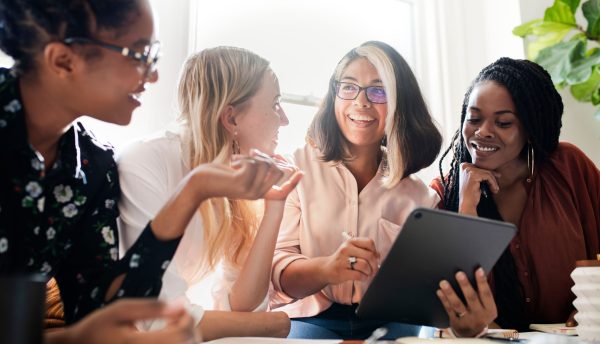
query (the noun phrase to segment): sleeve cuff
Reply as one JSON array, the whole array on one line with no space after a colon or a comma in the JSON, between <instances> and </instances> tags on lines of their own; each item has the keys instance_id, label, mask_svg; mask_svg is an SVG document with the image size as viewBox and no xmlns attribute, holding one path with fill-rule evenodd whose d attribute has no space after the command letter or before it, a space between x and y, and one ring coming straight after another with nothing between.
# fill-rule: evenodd
<instances>
[{"instance_id":1,"label":"sleeve cuff","mask_svg":"<svg viewBox=\"0 0 600 344\"><path fill-rule=\"evenodd\" d=\"M305 256L300 254L285 254L285 256L281 257L274 256L272 279L273 286L275 290L279 292L283 292L283 290L280 281L281 275L285 268L294 261L300 259L309 259Z\"/></svg>"},{"instance_id":2,"label":"sleeve cuff","mask_svg":"<svg viewBox=\"0 0 600 344\"><path fill-rule=\"evenodd\" d=\"M162 278L172 259L182 237L171 240L163 241L156 238L149 223L145 228L140 236L120 261L120 273L126 274L126 278L116 296L118 298L130 296L137 297L153 297L159 294L162 284Z\"/></svg>"},{"instance_id":3,"label":"sleeve cuff","mask_svg":"<svg viewBox=\"0 0 600 344\"><path fill-rule=\"evenodd\" d=\"M162 275L167 268L179 244L181 237L166 241L159 240L154 234L151 227L151 223L148 223L139 237L131 248L126 253L122 260L126 263L129 270L142 269L149 274L156 273Z\"/></svg>"}]
</instances>

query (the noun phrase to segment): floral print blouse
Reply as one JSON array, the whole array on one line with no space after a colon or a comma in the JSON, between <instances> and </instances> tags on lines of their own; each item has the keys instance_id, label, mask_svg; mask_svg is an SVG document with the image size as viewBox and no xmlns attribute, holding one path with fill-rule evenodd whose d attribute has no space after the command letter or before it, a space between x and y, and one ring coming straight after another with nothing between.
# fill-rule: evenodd
<instances>
[{"instance_id":1,"label":"floral print blouse","mask_svg":"<svg viewBox=\"0 0 600 344\"><path fill-rule=\"evenodd\" d=\"M72 323L116 298L157 296L160 290L162 276L176 250L179 240L161 241L154 236L149 224L124 257L118 261L118 237L116 223L120 191L118 174L111 147L101 144L79 123L75 123L60 139L57 157L52 167L45 171L43 157L29 144L17 77L8 69L0 69L0 276L7 276L37 273L56 278L64 305L66 323ZM105 293L115 277L123 274L127 275L113 299L105 301Z\"/></svg>"}]
</instances>

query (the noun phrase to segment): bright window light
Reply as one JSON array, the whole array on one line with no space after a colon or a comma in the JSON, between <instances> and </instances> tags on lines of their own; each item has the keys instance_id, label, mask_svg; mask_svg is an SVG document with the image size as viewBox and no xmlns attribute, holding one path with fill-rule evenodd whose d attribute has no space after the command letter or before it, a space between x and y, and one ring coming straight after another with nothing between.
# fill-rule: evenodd
<instances>
[{"instance_id":1,"label":"bright window light","mask_svg":"<svg viewBox=\"0 0 600 344\"><path fill-rule=\"evenodd\" d=\"M415 60L414 17L414 6L412 1L404 0L302 0L237 0L197 1L193 2L190 43L192 52L206 48L224 45L246 48L269 60L272 68L278 76L283 96L283 106L290 121L289 125L280 129L278 152L286 154L303 145L307 128L317 109L316 105L325 94L329 80L337 63L346 52L364 42L370 40L384 41L398 50L412 66Z\"/></svg>"}]
</instances>

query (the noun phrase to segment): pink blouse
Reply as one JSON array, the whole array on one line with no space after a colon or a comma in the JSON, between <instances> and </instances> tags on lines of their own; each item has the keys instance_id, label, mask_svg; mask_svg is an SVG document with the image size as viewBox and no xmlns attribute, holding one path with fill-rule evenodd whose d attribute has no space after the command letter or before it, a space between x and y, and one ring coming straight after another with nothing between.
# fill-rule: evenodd
<instances>
[{"instance_id":1,"label":"pink blouse","mask_svg":"<svg viewBox=\"0 0 600 344\"><path fill-rule=\"evenodd\" d=\"M343 163L324 162L320 160L317 149L307 145L294 153L294 161L300 169L305 171L304 177L296 188L288 197L274 256L272 268L272 280L276 293L271 298L270 305L271 309L279 308L291 317L305 317L317 315L328 308L332 303L349 304L359 302L371 281L349 281L336 285L329 285L313 295L297 300L292 298L283 292L280 282L281 273L294 260L332 255L343 242L342 232L347 232L356 237L372 238L383 259L388 253L406 218L413 209L419 207L436 207L440 198L418 178L412 174L391 189L383 186L384 177L383 170L385 155L376 175L359 194L355 178Z\"/></svg>"}]
</instances>

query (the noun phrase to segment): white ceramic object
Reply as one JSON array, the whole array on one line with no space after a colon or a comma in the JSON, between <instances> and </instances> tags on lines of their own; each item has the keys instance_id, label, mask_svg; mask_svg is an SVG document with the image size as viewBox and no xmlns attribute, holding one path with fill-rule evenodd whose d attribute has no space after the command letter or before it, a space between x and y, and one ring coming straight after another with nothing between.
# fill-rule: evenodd
<instances>
[{"instance_id":1,"label":"white ceramic object","mask_svg":"<svg viewBox=\"0 0 600 344\"><path fill-rule=\"evenodd\" d=\"M583 340L600 342L600 262L596 261L581 261L571 274L571 278L576 282L571 291L577 296L573 304L578 312L575 316L575 320L578 322L577 331L579 337Z\"/></svg>"}]
</instances>

